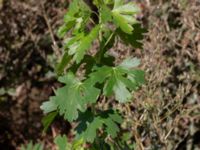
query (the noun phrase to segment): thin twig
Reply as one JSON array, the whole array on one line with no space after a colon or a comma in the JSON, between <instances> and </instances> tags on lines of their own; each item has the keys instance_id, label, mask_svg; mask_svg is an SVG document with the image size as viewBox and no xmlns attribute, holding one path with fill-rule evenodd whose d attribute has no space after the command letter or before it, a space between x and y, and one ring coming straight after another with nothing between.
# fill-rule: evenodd
<instances>
[{"instance_id":1,"label":"thin twig","mask_svg":"<svg viewBox=\"0 0 200 150\"><path fill-rule=\"evenodd\" d=\"M59 59L61 55L61 52L58 46L54 36L53 31L48 18L46 12L44 8L44 6L45 5L41 4L42 12L44 13L42 13L46 23L48 27L51 38L51 39L53 43L52 47L55 54Z\"/></svg>"}]
</instances>

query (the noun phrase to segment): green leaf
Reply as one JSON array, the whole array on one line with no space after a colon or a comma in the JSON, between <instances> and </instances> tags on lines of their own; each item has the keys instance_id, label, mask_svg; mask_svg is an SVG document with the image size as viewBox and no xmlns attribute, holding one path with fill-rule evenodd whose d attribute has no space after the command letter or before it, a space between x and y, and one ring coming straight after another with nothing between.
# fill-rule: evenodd
<instances>
[{"instance_id":1,"label":"green leaf","mask_svg":"<svg viewBox=\"0 0 200 150\"><path fill-rule=\"evenodd\" d=\"M52 112L48 114L46 115L48 116L43 117L42 122L42 123L44 127L43 131L46 132L48 128L55 118L57 116L58 112Z\"/></svg>"},{"instance_id":2,"label":"green leaf","mask_svg":"<svg viewBox=\"0 0 200 150\"><path fill-rule=\"evenodd\" d=\"M122 103L126 102L131 100L132 95L131 92L137 89L140 85L144 83L144 72L139 70L134 70L130 69L138 65L139 63L137 59L131 59L129 58L122 62L119 66L115 67L104 66L102 67L96 68L96 71L95 71L89 75L91 77L87 80L92 80L90 81L94 84L98 83L102 83L104 82L103 94L106 96L111 96L114 92L115 96L116 100L117 100Z\"/></svg>"},{"instance_id":3,"label":"green leaf","mask_svg":"<svg viewBox=\"0 0 200 150\"><path fill-rule=\"evenodd\" d=\"M90 76L89 80L95 84L96 83L103 83L107 77L108 78L110 76L112 69L112 67L104 66L103 66L99 68L95 68L95 72L92 73L88 76Z\"/></svg>"},{"instance_id":4,"label":"green leaf","mask_svg":"<svg viewBox=\"0 0 200 150\"><path fill-rule=\"evenodd\" d=\"M57 145L59 150L70 150L70 146L67 141L67 137L64 135L62 136L61 135L57 136L54 140L54 143Z\"/></svg>"},{"instance_id":5,"label":"green leaf","mask_svg":"<svg viewBox=\"0 0 200 150\"><path fill-rule=\"evenodd\" d=\"M116 32L118 36L122 39L125 44L129 44L136 48L142 48L142 44L141 40L143 39L144 35L145 32L146 34L147 30L143 28L142 28L140 24L135 24L132 26L134 30L133 30L132 34L127 34L122 31L122 30L118 28Z\"/></svg>"},{"instance_id":6,"label":"green leaf","mask_svg":"<svg viewBox=\"0 0 200 150\"><path fill-rule=\"evenodd\" d=\"M116 83L116 79L114 78L109 78L106 83L103 89L103 94L107 96L111 96L113 93L114 87Z\"/></svg>"},{"instance_id":7,"label":"green leaf","mask_svg":"<svg viewBox=\"0 0 200 150\"><path fill-rule=\"evenodd\" d=\"M61 26L58 31L58 36L61 38L62 37L75 25L76 21L76 16L75 16L78 12L79 14L79 8L78 1L80 0L73 0L70 4L70 5L67 12L64 17L64 25Z\"/></svg>"},{"instance_id":8,"label":"green leaf","mask_svg":"<svg viewBox=\"0 0 200 150\"><path fill-rule=\"evenodd\" d=\"M127 22L131 25L138 23L138 21L136 20L137 19L132 16L128 15L122 15L124 19L126 19Z\"/></svg>"},{"instance_id":9,"label":"green leaf","mask_svg":"<svg viewBox=\"0 0 200 150\"><path fill-rule=\"evenodd\" d=\"M128 34L131 34L133 30L133 27L129 24L127 20L124 16L119 14L119 13L114 12L112 13L115 24L121 28L122 30L123 31Z\"/></svg>"},{"instance_id":10,"label":"green leaf","mask_svg":"<svg viewBox=\"0 0 200 150\"><path fill-rule=\"evenodd\" d=\"M104 0L104 3L108 5L111 4L113 4L113 0Z\"/></svg>"},{"instance_id":11,"label":"green leaf","mask_svg":"<svg viewBox=\"0 0 200 150\"><path fill-rule=\"evenodd\" d=\"M70 49L70 46L72 46L82 39L84 36L84 32L77 34L74 36L66 39L65 44L65 49Z\"/></svg>"},{"instance_id":12,"label":"green leaf","mask_svg":"<svg viewBox=\"0 0 200 150\"><path fill-rule=\"evenodd\" d=\"M83 60L78 64L75 63L72 65L71 66L68 70L73 71L71 72L76 73L81 64L85 64L84 68L85 70L85 76L87 79L88 74L92 72L93 67L96 65L96 61L95 61L94 57L93 57L90 55L88 55L86 54Z\"/></svg>"},{"instance_id":13,"label":"green leaf","mask_svg":"<svg viewBox=\"0 0 200 150\"><path fill-rule=\"evenodd\" d=\"M123 119L121 117L118 113L113 111L114 110L111 110L101 113L101 115L100 115L102 119L105 126L106 126L105 130L109 136L110 135L113 138L117 137L117 132L118 134L119 130L118 124L122 123Z\"/></svg>"},{"instance_id":14,"label":"green leaf","mask_svg":"<svg viewBox=\"0 0 200 150\"><path fill-rule=\"evenodd\" d=\"M72 45L71 46L69 52L70 55L74 55L73 58L76 62L77 64L81 62L82 58L83 59L86 52L90 47L92 43L97 37L99 32L100 27L98 24L97 26L93 28L89 34L81 38L79 38L81 39Z\"/></svg>"},{"instance_id":15,"label":"green leaf","mask_svg":"<svg viewBox=\"0 0 200 150\"><path fill-rule=\"evenodd\" d=\"M114 10L112 10L121 14L127 15L131 15L135 14L140 13L141 10L140 9L135 3L128 3L128 4L117 6L119 7L114 8Z\"/></svg>"},{"instance_id":16,"label":"green leaf","mask_svg":"<svg viewBox=\"0 0 200 150\"><path fill-rule=\"evenodd\" d=\"M79 139L81 140L75 140L72 145L72 150L84 150L83 146L84 142L83 139Z\"/></svg>"},{"instance_id":17,"label":"green leaf","mask_svg":"<svg viewBox=\"0 0 200 150\"><path fill-rule=\"evenodd\" d=\"M79 0L79 7L80 9L78 15L76 17L76 24L74 28L73 34L75 34L80 33L85 31L86 25L89 20L91 15L91 11L89 6L82 0Z\"/></svg>"},{"instance_id":18,"label":"green leaf","mask_svg":"<svg viewBox=\"0 0 200 150\"><path fill-rule=\"evenodd\" d=\"M75 20L71 20L73 21L70 21L66 23L63 24L65 25L63 25L58 29L58 33L57 34L59 38L60 38L64 37L67 32L75 25Z\"/></svg>"},{"instance_id":19,"label":"green leaf","mask_svg":"<svg viewBox=\"0 0 200 150\"><path fill-rule=\"evenodd\" d=\"M22 145L20 149L23 150L43 150L43 145L38 143L39 144L34 144L31 142L27 145L28 146Z\"/></svg>"},{"instance_id":20,"label":"green leaf","mask_svg":"<svg viewBox=\"0 0 200 150\"><path fill-rule=\"evenodd\" d=\"M113 20L117 27L120 27L122 31L126 33L127 34L131 34L133 30L133 29L132 25L136 23L137 23L137 22L134 16L132 16L140 12L140 8L134 3L129 3L124 5L123 2L124 1L119 0L115 0L114 9L112 11Z\"/></svg>"},{"instance_id":21,"label":"green leaf","mask_svg":"<svg viewBox=\"0 0 200 150\"><path fill-rule=\"evenodd\" d=\"M68 74L59 78L59 81L66 84L64 87L60 88L55 91L55 96L50 97L50 101L44 103L42 108L44 111L45 112L50 112L51 110L55 110L51 107L54 103L55 104L53 108L57 108L60 115L64 115L64 118L71 122L76 119L77 119L79 110L80 111L85 111L86 107L87 104L96 102L97 99L99 95L100 90L94 87L93 87L90 81L84 82L79 81L79 80L74 77L73 73L69 72Z\"/></svg>"},{"instance_id":22,"label":"green leaf","mask_svg":"<svg viewBox=\"0 0 200 150\"><path fill-rule=\"evenodd\" d=\"M134 135L130 132L127 132L123 133L123 134L121 138L122 141L125 142L129 141L133 136Z\"/></svg>"},{"instance_id":23,"label":"green leaf","mask_svg":"<svg viewBox=\"0 0 200 150\"><path fill-rule=\"evenodd\" d=\"M126 84L119 80L121 79L118 78L114 87L113 86L113 90L115 94L116 99L120 102L123 103L131 100L132 95L131 94L127 88L126 89Z\"/></svg>"},{"instance_id":24,"label":"green leaf","mask_svg":"<svg viewBox=\"0 0 200 150\"><path fill-rule=\"evenodd\" d=\"M91 121L93 122L88 122L87 129L86 127L85 131L79 131L81 130L77 129L78 130L77 137L78 139L81 138L88 142L91 142L92 143L96 137L97 135L96 136L97 129L98 129L103 125L100 119L101 118L96 117L98 118L95 118ZM76 128L80 128L79 126Z\"/></svg>"},{"instance_id":25,"label":"green leaf","mask_svg":"<svg viewBox=\"0 0 200 150\"><path fill-rule=\"evenodd\" d=\"M46 102L43 102L41 106L40 107L46 115L48 113L50 112L54 112L53 111L57 110L57 105L55 101L53 100L55 99L50 98L50 100Z\"/></svg>"},{"instance_id":26,"label":"green leaf","mask_svg":"<svg viewBox=\"0 0 200 150\"><path fill-rule=\"evenodd\" d=\"M114 0L114 9L118 8L119 6L123 5L123 0Z\"/></svg>"},{"instance_id":27,"label":"green leaf","mask_svg":"<svg viewBox=\"0 0 200 150\"><path fill-rule=\"evenodd\" d=\"M87 16L90 16L91 11L89 7L85 4L86 3L82 1L84 0L73 0L70 4L70 5L66 14L64 17L64 19L65 23L69 23L68 22L76 20L78 18L82 17L83 19L83 20L87 18L89 17Z\"/></svg>"},{"instance_id":28,"label":"green leaf","mask_svg":"<svg viewBox=\"0 0 200 150\"><path fill-rule=\"evenodd\" d=\"M112 19L111 10L105 5L104 5L100 7L100 14L101 22L104 23L109 22L107 21L112 21Z\"/></svg>"},{"instance_id":29,"label":"green leaf","mask_svg":"<svg viewBox=\"0 0 200 150\"><path fill-rule=\"evenodd\" d=\"M132 82L133 83L137 86L139 86L145 83L145 75L144 71L140 70L134 70L130 71L130 72L128 76L128 80L129 78Z\"/></svg>"},{"instance_id":30,"label":"green leaf","mask_svg":"<svg viewBox=\"0 0 200 150\"><path fill-rule=\"evenodd\" d=\"M64 71L64 70L71 60L71 56L67 54L69 53L67 52L65 52L60 62L61 63L58 63L56 67L56 71L58 75L62 75Z\"/></svg>"},{"instance_id":31,"label":"green leaf","mask_svg":"<svg viewBox=\"0 0 200 150\"><path fill-rule=\"evenodd\" d=\"M140 63L140 59L136 58L131 58L129 57L125 59L119 66L129 69L131 69L138 66Z\"/></svg>"},{"instance_id":32,"label":"green leaf","mask_svg":"<svg viewBox=\"0 0 200 150\"><path fill-rule=\"evenodd\" d=\"M79 33L84 31L85 27L85 25L89 19L91 14L91 11L89 7L82 1L84 0L73 0L70 4L70 5L67 12L64 17L64 25L61 26L58 31L58 35L59 37L63 37L69 30L73 29L72 32L74 34L79 34Z\"/></svg>"},{"instance_id":33,"label":"green leaf","mask_svg":"<svg viewBox=\"0 0 200 150\"><path fill-rule=\"evenodd\" d=\"M79 120L81 121L77 127L76 129L77 131L77 139L82 139L85 141L90 142L92 143L95 139L97 135L97 130L101 128L103 128L107 134L107 135L111 135L112 138L114 138L117 136L117 132L119 132L119 130L118 123L119 125L122 121L122 119L120 115L114 111L113 110L109 110L109 111L102 112L96 115L95 115L88 111L83 114L80 115Z\"/></svg>"},{"instance_id":34,"label":"green leaf","mask_svg":"<svg viewBox=\"0 0 200 150\"><path fill-rule=\"evenodd\" d=\"M73 0L70 4L67 12L65 16L64 17L64 21L67 22L72 19L68 19L73 17L74 15L75 17L75 13L76 15L79 11L79 5L78 4L80 0Z\"/></svg>"}]
</instances>

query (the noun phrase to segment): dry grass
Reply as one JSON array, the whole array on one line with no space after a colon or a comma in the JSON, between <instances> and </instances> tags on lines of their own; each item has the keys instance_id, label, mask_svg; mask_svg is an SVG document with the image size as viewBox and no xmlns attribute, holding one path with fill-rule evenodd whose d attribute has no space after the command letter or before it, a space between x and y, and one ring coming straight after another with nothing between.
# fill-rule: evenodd
<instances>
[{"instance_id":1,"label":"dry grass","mask_svg":"<svg viewBox=\"0 0 200 150\"><path fill-rule=\"evenodd\" d=\"M135 93L133 103L122 108L126 115L129 128L133 133L133 136L137 144L137 149L146 149L150 150L159 149L170 150L174 149L179 150L185 150L200 149L199 135L200 129L200 69L199 49L200 41L200 5L198 1L161 1L160 2L150 1L149 6L144 3L144 22L147 27L149 32L144 41L144 48L141 52L137 50L132 54L140 57L142 61L142 67L146 72L146 77L147 83L139 92Z\"/></svg>"}]
</instances>

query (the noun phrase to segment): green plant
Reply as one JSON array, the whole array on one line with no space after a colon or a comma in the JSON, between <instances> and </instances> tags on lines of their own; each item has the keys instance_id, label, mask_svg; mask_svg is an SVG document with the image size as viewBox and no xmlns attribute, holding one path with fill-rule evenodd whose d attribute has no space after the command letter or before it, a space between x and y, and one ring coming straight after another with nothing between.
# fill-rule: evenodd
<instances>
[{"instance_id":1,"label":"green plant","mask_svg":"<svg viewBox=\"0 0 200 150\"><path fill-rule=\"evenodd\" d=\"M57 135L59 136L55 137L54 141L55 145L56 146L58 150L84 150L83 146L82 148L83 142L83 140L78 140L72 143L70 143L67 141L67 137L65 135L61 136L63 135ZM34 144L31 142L26 145L22 145L20 148L20 150L44 150L44 148L43 144L38 143Z\"/></svg>"},{"instance_id":2,"label":"green plant","mask_svg":"<svg viewBox=\"0 0 200 150\"><path fill-rule=\"evenodd\" d=\"M64 134L63 136L59 135L54 139L54 142L57 146L59 150L84 150L83 145L82 147L83 143L83 140L77 140L72 143L69 143L67 140L67 138Z\"/></svg>"},{"instance_id":3,"label":"green plant","mask_svg":"<svg viewBox=\"0 0 200 150\"><path fill-rule=\"evenodd\" d=\"M21 146L20 150L43 150L43 145L38 143L36 144L34 144L31 142L26 145L27 146L23 145Z\"/></svg>"},{"instance_id":4,"label":"green plant","mask_svg":"<svg viewBox=\"0 0 200 150\"><path fill-rule=\"evenodd\" d=\"M130 57L124 60L116 66L115 59L117 59L109 54L109 50L113 47L115 43L121 40L126 44L132 45L137 48L143 44L140 41L143 37L142 33L146 32L135 19L135 15L141 11L136 4L131 2L126 4L125 5L123 0L93 0L93 4L98 8L98 12L94 12L83 0L73 0L66 15L64 17L64 24L59 30L58 35L64 39L65 43L63 49L63 56L57 65L56 70L58 77L58 81L64 84L64 86L55 90L55 96L50 97L49 101L43 103L41 108L47 116L42 120L46 130L56 116L58 114L64 116L64 119L70 122L77 122L75 141L80 141L83 143L89 143L89 149L119 149L125 147L125 144L123 145L119 135L120 130L119 126L123 121L119 111L111 106L108 110L102 110L98 109L97 102L101 102L101 98L108 98L113 95L118 103L126 103L131 101L132 97L132 92L138 89L138 87L144 83L144 72L136 68L140 63L139 59ZM99 49L91 53L89 51L94 42L98 43ZM92 14L98 16L98 20L93 20ZM70 37L66 37L67 32Z\"/></svg>"}]
</instances>

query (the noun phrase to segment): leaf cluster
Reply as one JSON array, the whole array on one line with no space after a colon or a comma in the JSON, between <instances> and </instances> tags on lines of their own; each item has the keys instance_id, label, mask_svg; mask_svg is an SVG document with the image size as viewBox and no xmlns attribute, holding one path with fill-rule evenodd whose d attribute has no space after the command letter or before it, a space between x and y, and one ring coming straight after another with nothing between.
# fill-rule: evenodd
<instances>
[{"instance_id":1,"label":"leaf cluster","mask_svg":"<svg viewBox=\"0 0 200 150\"><path fill-rule=\"evenodd\" d=\"M131 2L125 4L123 0L94 0L94 5L98 8L98 12L93 12L87 4L82 0L73 0L69 7L68 11L64 17L64 23L60 28L58 32L59 36L64 39L63 56L59 61L56 68L56 71L58 75L58 81L64 85L54 91L55 95L50 97L49 101L43 103L41 108L47 116L42 120L46 130L51 123L58 114L63 116L65 120L71 122L76 121L78 124L75 130L76 132L76 140L79 141L93 143L100 142L102 138L105 139L110 136L112 139L116 138L120 130L119 126L123 120L119 113L115 109L111 108L108 110L98 110L94 107L101 96L108 97L114 96L116 101L119 103L125 103L131 101L133 91L137 90L144 82L144 72L138 69L137 68L140 63L139 59L131 57L125 59L119 64L115 64L115 58L107 53L120 38L126 44L132 45L136 48L140 48L142 44L141 41L145 30L140 26L135 17L136 14L140 12L139 8L136 4ZM94 54L90 54L89 51L95 41L99 43L99 47ZM55 142L61 147L66 147L64 140L59 136ZM98 21L92 19L92 15L98 15ZM81 71L82 72L81 76L77 74Z\"/></svg>"}]
</instances>

